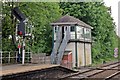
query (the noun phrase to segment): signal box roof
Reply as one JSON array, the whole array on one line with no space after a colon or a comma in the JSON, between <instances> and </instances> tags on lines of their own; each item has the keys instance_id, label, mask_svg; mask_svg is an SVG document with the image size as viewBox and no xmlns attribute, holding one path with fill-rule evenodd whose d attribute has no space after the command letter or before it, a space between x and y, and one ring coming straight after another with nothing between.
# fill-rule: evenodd
<instances>
[{"instance_id":1,"label":"signal box roof","mask_svg":"<svg viewBox=\"0 0 120 80\"><path fill-rule=\"evenodd\" d=\"M62 17L58 20L50 24L54 26L57 25L55 26L59 25L58 26L71 25L78 25L84 27L93 29L94 28L84 22L72 16L66 15Z\"/></svg>"}]
</instances>

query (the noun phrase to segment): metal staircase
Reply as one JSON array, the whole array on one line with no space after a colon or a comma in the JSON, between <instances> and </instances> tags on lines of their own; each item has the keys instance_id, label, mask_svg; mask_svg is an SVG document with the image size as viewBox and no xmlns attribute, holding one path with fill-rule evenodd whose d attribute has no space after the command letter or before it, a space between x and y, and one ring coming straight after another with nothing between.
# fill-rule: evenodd
<instances>
[{"instance_id":1,"label":"metal staircase","mask_svg":"<svg viewBox=\"0 0 120 80\"><path fill-rule=\"evenodd\" d=\"M62 39L62 33L61 28L56 34L56 43L55 41L54 45L51 55L51 62L52 64L56 64L57 60L56 62L57 58L57 53L61 43Z\"/></svg>"},{"instance_id":2,"label":"metal staircase","mask_svg":"<svg viewBox=\"0 0 120 80\"><path fill-rule=\"evenodd\" d=\"M62 41L62 42L58 51L57 60L57 64L61 64L61 63L63 56L64 52L68 42L69 42L70 38L70 30L68 28L64 35L64 37Z\"/></svg>"},{"instance_id":3,"label":"metal staircase","mask_svg":"<svg viewBox=\"0 0 120 80\"><path fill-rule=\"evenodd\" d=\"M70 40L70 32L69 27L64 34L64 38L62 40L62 33L61 29L59 30L56 37L56 41L53 48L51 55L51 63L54 64L61 64L61 63L65 49L69 40Z\"/></svg>"}]
</instances>

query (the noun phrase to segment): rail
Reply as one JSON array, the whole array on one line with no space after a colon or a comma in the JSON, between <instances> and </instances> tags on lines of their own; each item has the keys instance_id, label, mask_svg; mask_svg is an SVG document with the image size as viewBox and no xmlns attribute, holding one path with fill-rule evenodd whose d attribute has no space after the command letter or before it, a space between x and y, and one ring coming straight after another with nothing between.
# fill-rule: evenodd
<instances>
[{"instance_id":1,"label":"rail","mask_svg":"<svg viewBox=\"0 0 120 80\"><path fill-rule=\"evenodd\" d=\"M105 80L108 80L119 74L120 74L120 71L117 71L117 72L105 78Z\"/></svg>"}]
</instances>

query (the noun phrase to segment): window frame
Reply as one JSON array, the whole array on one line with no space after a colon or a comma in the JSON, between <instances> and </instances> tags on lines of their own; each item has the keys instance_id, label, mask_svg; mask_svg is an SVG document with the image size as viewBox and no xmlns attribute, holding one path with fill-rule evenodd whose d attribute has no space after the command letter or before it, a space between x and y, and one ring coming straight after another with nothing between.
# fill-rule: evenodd
<instances>
[{"instance_id":1,"label":"window frame","mask_svg":"<svg viewBox=\"0 0 120 80\"><path fill-rule=\"evenodd\" d=\"M70 28L70 32L75 32L75 26L71 26Z\"/></svg>"}]
</instances>

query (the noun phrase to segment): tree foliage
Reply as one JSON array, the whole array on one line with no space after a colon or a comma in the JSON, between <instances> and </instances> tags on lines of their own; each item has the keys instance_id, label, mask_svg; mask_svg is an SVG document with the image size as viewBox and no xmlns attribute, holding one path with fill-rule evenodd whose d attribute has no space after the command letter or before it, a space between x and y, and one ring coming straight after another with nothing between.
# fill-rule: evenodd
<instances>
[{"instance_id":1,"label":"tree foliage","mask_svg":"<svg viewBox=\"0 0 120 80\"><path fill-rule=\"evenodd\" d=\"M13 3L14 6L18 6L20 9L26 16L32 24L34 27L34 32L33 30L34 38L32 48L31 48L34 53L37 53L39 50L40 54L42 52L50 52L52 44L52 27L50 25L51 22L60 17L61 13L61 9L59 7L58 3L45 3L41 2L37 3L27 3L29 2L23 3L24 2L20 3ZM11 41L12 40L8 39L9 35L13 34L14 31L15 33L15 26L12 25L11 20L12 22L11 15L11 11L12 7L11 6L10 7L11 3L4 3L3 6L3 15L6 15L4 16L3 17L3 21L2 19L3 27L2 31L3 37L3 50L9 50L8 48L12 45ZM10 50L14 50L15 49L10 48Z\"/></svg>"},{"instance_id":2,"label":"tree foliage","mask_svg":"<svg viewBox=\"0 0 120 80\"><path fill-rule=\"evenodd\" d=\"M11 35L14 35L15 34L15 30L13 22L13 16L11 14L11 10L13 6L12 7L13 3L6 3L6 2L2 4L2 17L1 21L2 25L2 50L5 51L10 51L15 50L16 47L15 46L13 42L13 39L9 39L10 34Z\"/></svg>"},{"instance_id":3,"label":"tree foliage","mask_svg":"<svg viewBox=\"0 0 120 80\"><path fill-rule=\"evenodd\" d=\"M34 33L33 33L35 37L34 38L34 42L32 48L33 51L38 52L50 52L52 47L52 26L51 28L50 23L60 17L61 14L60 13L61 11L59 7L58 3L45 3L41 2L41 3L22 3L23 6L25 4L26 6L26 10L25 7L21 7L21 9L31 21L35 28L34 29Z\"/></svg>"},{"instance_id":4,"label":"tree foliage","mask_svg":"<svg viewBox=\"0 0 120 80\"><path fill-rule=\"evenodd\" d=\"M118 54L119 54L120 54L120 42L120 37L118 35ZM120 57L119 55L119 59Z\"/></svg>"}]
</instances>

